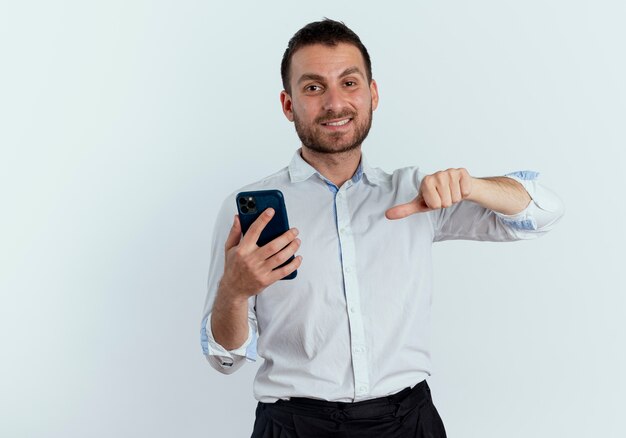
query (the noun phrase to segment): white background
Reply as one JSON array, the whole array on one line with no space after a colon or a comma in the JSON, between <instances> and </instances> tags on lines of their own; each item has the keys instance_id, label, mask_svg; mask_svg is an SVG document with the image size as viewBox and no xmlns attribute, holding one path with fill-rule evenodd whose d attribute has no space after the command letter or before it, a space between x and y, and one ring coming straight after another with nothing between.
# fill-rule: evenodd
<instances>
[{"instance_id":1,"label":"white background","mask_svg":"<svg viewBox=\"0 0 626 438\"><path fill-rule=\"evenodd\" d=\"M0 8L0 435L4 437L246 437L251 433L255 405L251 385L258 364L249 364L229 377L212 370L202 355L198 337L216 208L232 190L286 166L300 142L279 108L279 63L288 40L302 25L326 16L342 20L358 33L369 50L382 99L364 150L371 164L389 170L414 164L429 172L463 166L477 177L528 169L542 172L542 182L560 194L566 205L566 216L552 233L536 241L499 244L449 241L435 246L434 354L433 395L451 438L625 437L623 395L626 391L626 306L623 256L625 219L623 167L626 132L625 3L617 0L506 0L383 2L233 2L227 5L204 1L3 2Z\"/></svg>"}]
</instances>

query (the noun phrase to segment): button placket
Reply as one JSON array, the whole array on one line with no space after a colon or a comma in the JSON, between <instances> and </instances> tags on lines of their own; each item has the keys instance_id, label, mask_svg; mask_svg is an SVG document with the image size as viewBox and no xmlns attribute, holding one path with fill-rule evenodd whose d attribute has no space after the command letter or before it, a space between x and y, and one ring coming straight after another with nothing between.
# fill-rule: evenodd
<instances>
[{"instance_id":1,"label":"button placket","mask_svg":"<svg viewBox=\"0 0 626 438\"><path fill-rule=\"evenodd\" d=\"M350 330L355 391L355 400L363 399L369 393L369 367L367 362L363 321L360 311L360 294L357 275L355 271L356 261L356 253L350 225L350 214L345 189L338 192L335 201L337 216L338 231L341 247L344 284Z\"/></svg>"}]
</instances>

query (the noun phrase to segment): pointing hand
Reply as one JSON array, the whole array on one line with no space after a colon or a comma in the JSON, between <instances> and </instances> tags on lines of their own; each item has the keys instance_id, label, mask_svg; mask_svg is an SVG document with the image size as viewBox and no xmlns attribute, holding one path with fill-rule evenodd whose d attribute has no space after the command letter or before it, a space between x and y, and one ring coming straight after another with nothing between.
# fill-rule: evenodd
<instances>
[{"instance_id":1,"label":"pointing hand","mask_svg":"<svg viewBox=\"0 0 626 438\"><path fill-rule=\"evenodd\" d=\"M387 210L385 214L388 219L400 219L416 213L420 213L449 207L469 197L472 191L473 179L465 168L449 169L426 176L422 179L417 197L408 203L395 206Z\"/></svg>"}]
</instances>

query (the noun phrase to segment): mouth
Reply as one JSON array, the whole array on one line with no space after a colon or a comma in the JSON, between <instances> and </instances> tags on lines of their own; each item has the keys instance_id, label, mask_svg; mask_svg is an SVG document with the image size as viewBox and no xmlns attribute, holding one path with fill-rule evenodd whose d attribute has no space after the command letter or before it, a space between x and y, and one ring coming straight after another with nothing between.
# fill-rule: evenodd
<instances>
[{"instance_id":1,"label":"mouth","mask_svg":"<svg viewBox=\"0 0 626 438\"><path fill-rule=\"evenodd\" d=\"M320 124L322 125L329 128L337 128L345 126L351 122L353 118L343 118L345 119L340 119L329 121Z\"/></svg>"}]
</instances>

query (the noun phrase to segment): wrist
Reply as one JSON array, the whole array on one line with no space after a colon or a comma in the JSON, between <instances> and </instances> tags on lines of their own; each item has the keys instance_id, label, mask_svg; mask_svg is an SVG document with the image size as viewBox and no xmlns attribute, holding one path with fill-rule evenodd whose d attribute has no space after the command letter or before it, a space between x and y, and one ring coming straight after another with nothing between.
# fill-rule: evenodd
<instances>
[{"instance_id":1,"label":"wrist","mask_svg":"<svg viewBox=\"0 0 626 438\"><path fill-rule=\"evenodd\" d=\"M480 178L475 177L471 177L472 179L472 186L470 194L464 199L474 202L478 202L481 198L481 194L484 190L484 186L486 181Z\"/></svg>"},{"instance_id":2,"label":"wrist","mask_svg":"<svg viewBox=\"0 0 626 438\"><path fill-rule=\"evenodd\" d=\"M216 300L225 301L231 306L238 307L247 306L249 295L241 292L239 288L229 283L227 279L223 278L219 285Z\"/></svg>"}]
</instances>

